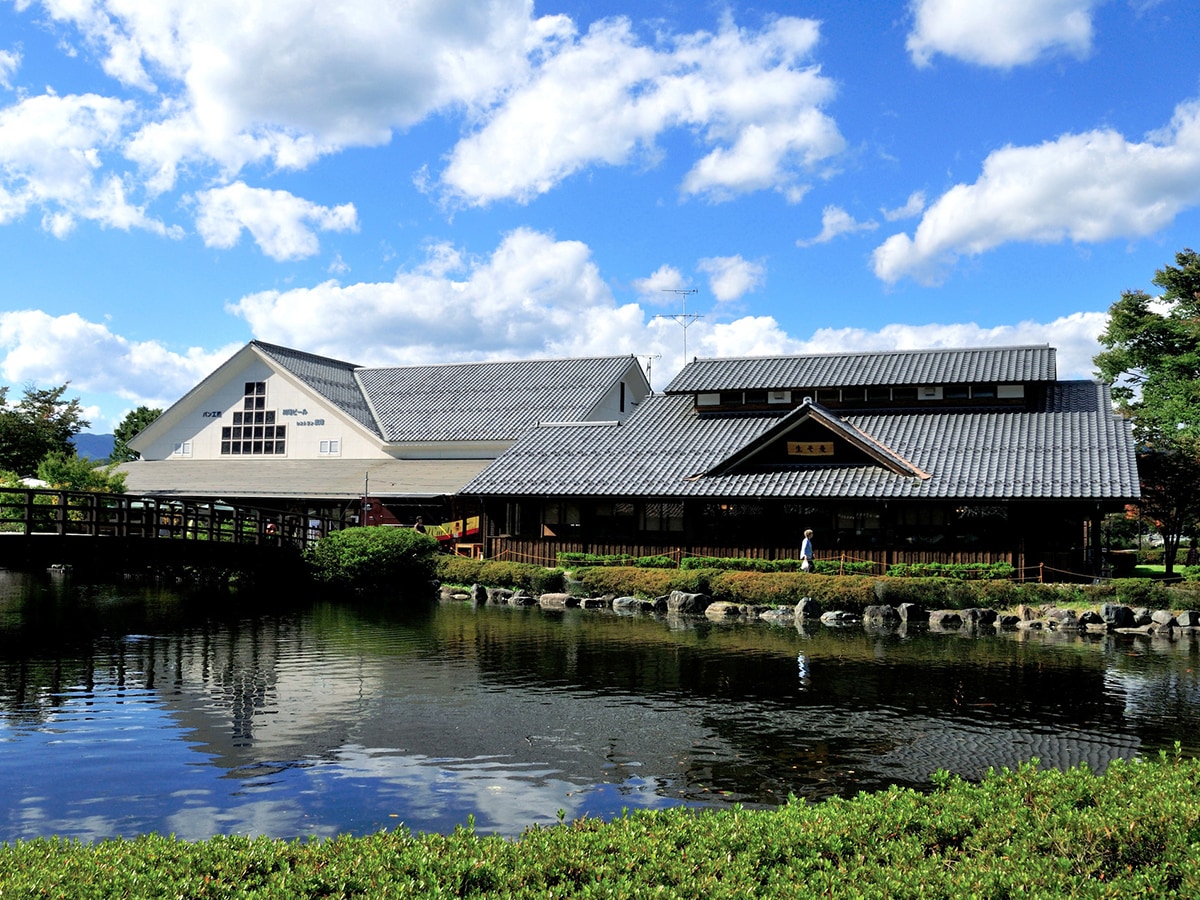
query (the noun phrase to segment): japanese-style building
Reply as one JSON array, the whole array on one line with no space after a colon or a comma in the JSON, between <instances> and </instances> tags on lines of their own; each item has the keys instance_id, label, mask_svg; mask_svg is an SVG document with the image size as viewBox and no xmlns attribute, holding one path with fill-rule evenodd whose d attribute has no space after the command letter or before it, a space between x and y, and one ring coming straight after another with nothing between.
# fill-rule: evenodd
<instances>
[{"instance_id":1,"label":"japanese-style building","mask_svg":"<svg viewBox=\"0 0 1200 900\"><path fill-rule=\"evenodd\" d=\"M660 394L652 395L624 422L541 422L464 485L461 495L477 499L486 514L487 555L553 564L558 553L795 558L805 528L814 529L818 556L878 562L1010 562L1022 572L1038 565L1076 575L1099 572L1101 517L1139 499L1135 449L1128 423L1114 413L1107 384L1057 380L1055 349L1039 346L694 360Z\"/></svg>"},{"instance_id":2,"label":"japanese-style building","mask_svg":"<svg viewBox=\"0 0 1200 900\"><path fill-rule=\"evenodd\" d=\"M454 521L459 537L471 537L478 519L472 501L459 502L458 490L539 421L623 421L648 396L651 387L635 356L489 362L401 367L366 367L253 340L128 443L142 458L124 465L127 493L169 499L246 504L321 520L324 528L353 524L408 524L420 516L431 526Z\"/></svg>"}]
</instances>

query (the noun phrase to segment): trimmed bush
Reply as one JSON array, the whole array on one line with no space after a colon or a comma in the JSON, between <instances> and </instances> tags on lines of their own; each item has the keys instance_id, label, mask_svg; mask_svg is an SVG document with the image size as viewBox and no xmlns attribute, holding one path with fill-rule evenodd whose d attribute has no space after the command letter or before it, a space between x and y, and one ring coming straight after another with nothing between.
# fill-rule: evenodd
<instances>
[{"instance_id":1,"label":"trimmed bush","mask_svg":"<svg viewBox=\"0 0 1200 900\"><path fill-rule=\"evenodd\" d=\"M1163 583L1147 579L1135 578L1128 579L1117 579L1112 582L1119 602L1132 607L1167 608L1171 607L1170 593Z\"/></svg>"},{"instance_id":2,"label":"trimmed bush","mask_svg":"<svg viewBox=\"0 0 1200 900\"><path fill-rule=\"evenodd\" d=\"M429 581L434 575L437 543L433 537L405 528L375 526L350 528L331 532L305 550L305 559L316 580L356 589L403 588Z\"/></svg>"},{"instance_id":3,"label":"trimmed bush","mask_svg":"<svg viewBox=\"0 0 1200 900\"><path fill-rule=\"evenodd\" d=\"M651 568L678 568L677 564L672 557L664 555L658 555L642 557L635 557L623 554L602 555L574 552L560 552L556 557L558 564L563 567L579 567L612 566Z\"/></svg>"},{"instance_id":4,"label":"trimmed bush","mask_svg":"<svg viewBox=\"0 0 1200 900\"><path fill-rule=\"evenodd\" d=\"M926 563L894 564L888 567L887 575L891 577L936 577L963 580L1008 580L1013 578L1016 569L1008 562L968 563L962 564L940 563Z\"/></svg>"}]
</instances>

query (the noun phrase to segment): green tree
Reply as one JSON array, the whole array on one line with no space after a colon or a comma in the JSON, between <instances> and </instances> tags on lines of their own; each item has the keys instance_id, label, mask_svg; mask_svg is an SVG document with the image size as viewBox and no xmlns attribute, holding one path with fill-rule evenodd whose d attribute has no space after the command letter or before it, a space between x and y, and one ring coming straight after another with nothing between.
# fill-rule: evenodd
<instances>
[{"instance_id":1,"label":"green tree","mask_svg":"<svg viewBox=\"0 0 1200 900\"><path fill-rule=\"evenodd\" d=\"M129 412L118 425L114 432L114 445L109 460L116 463L133 461L140 458L139 454L129 448L128 441L159 417L162 413L163 409L141 406Z\"/></svg>"},{"instance_id":2,"label":"green tree","mask_svg":"<svg viewBox=\"0 0 1200 900\"><path fill-rule=\"evenodd\" d=\"M1099 341L1106 349L1094 358L1100 376L1113 384L1112 394L1122 411L1131 418L1135 436L1142 448L1139 459L1143 514L1157 523L1163 538L1167 572L1171 574L1180 538L1196 534L1200 513L1200 405L1200 255L1188 248L1175 255L1175 264L1158 269L1152 283L1163 290L1156 298L1141 290L1126 290L1110 308L1108 324Z\"/></svg>"},{"instance_id":3,"label":"green tree","mask_svg":"<svg viewBox=\"0 0 1200 900\"><path fill-rule=\"evenodd\" d=\"M64 490L123 493L125 488L125 475L116 471L116 463L103 464L60 452L53 452L46 455L40 462L37 469L37 477L47 483L47 487Z\"/></svg>"},{"instance_id":4,"label":"green tree","mask_svg":"<svg viewBox=\"0 0 1200 900\"><path fill-rule=\"evenodd\" d=\"M12 471L24 476L33 475L38 464L48 453L57 452L73 455L72 438L91 424L83 416L79 398L64 399L69 382L54 388L42 389L27 384L21 401L12 405L7 400L8 388L0 385L0 469Z\"/></svg>"}]
</instances>

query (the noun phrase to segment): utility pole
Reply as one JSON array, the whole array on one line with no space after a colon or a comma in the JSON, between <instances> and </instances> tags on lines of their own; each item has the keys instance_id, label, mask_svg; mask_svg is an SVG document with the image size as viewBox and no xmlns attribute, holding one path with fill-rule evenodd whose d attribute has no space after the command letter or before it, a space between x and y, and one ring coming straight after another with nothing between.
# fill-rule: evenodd
<instances>
[{"instance_id":1,"label":"utility pole","mask_svg":"<svg viewBox=\"0 0 1200 900\"><path fill-rule=\"evenodd\" d=\"M670 319L681 325L683 329L683 364L687 365L687 329L697 320L704 317L700 315L686 313L686 295L698 293L698 289L693 288L688 290L678 289L663 289L664 292L682 295L683 309L682 314L666 315L654 315L652 319Z\"/></svg>"}]
</instances>

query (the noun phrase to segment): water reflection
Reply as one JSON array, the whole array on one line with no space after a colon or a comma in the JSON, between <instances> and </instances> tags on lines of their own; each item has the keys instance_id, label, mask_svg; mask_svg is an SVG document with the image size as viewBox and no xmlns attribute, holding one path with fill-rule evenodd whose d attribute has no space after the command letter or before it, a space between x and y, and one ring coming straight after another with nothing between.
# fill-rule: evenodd
<instances>
[{"instance_id":1,"label":"water reflection","mask_svg":"<svg viewBox=\"0 0 1200 900\"><path fill-rule=\"evenodd\" d=\"M607 817L636 806L776 804L792 793L815 799L896 783L922 787L942 767L969 777L1035 757L1052 766L1092 765L1182 744L1193 755L1198 748L1196 642L1030 634L992 636L868 633L859 628L801 630L763 625L715 626L703 620L445 605L402 616L381 606L296 600L285 609L249 608L245 599L127 586L89 586L0 574L0 841L56 833L90 839L160 830L193 840L222 832L297 837L405 826L415 831L448 831L473 814L479 831L508 834L582 814Z\"/></svg>"}]
</instances>

